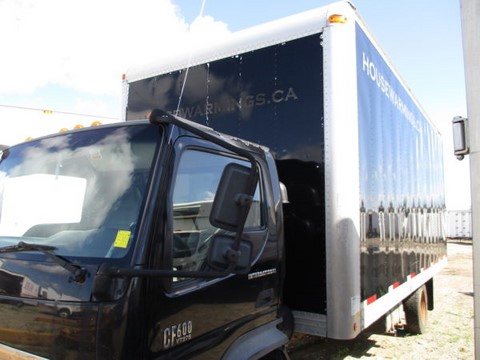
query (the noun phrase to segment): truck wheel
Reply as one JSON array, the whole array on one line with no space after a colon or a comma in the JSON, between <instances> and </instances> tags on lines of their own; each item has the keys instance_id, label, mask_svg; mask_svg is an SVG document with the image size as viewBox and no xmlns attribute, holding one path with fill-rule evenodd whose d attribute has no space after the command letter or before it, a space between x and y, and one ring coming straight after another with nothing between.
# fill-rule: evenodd
<instances>
[{"instance_id":1,"label":"truck wheel","mask_svg":"<svg viewBox=\"0 0 480 360\"><path fill-rule=\"evenodd\" d=\"M58 311L58 315L63 318L65 318L69 317L71 313L69 309L65 308L63 308Z\"/></svg>"},{"instance_id":2,"label":"truck wheel","mask_svg":"<svg viewBox=\"0 0 480 360\"><path fill-rule=\"evenodd\" d=\"M415 335L424 333L426 329L427 324L428 312L428 298L427 291L425 285L423 285L405 300L403 303L406 320L406 331L411 334Z\"/></svg>"}]
</instances>

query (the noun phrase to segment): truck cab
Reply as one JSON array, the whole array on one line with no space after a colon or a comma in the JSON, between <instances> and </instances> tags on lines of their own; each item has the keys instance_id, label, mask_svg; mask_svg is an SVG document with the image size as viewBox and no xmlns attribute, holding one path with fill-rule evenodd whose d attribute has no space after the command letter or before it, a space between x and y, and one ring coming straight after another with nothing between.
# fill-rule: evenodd
<instances>
[{"instance_id":1,"label":"truck cab","mask_svg":"<svg viewBox=\"0 0 480 360\"><path fill-rule=\"evenodd\" d=\"M161 112L154 112L148 120L107 125L51 135L4 149L1 153L0 182L0 354L14 355L28 354L50 359L107 359L240 358L258 358L286 343L289 337L278 328L282 321L278 316L283 249L282 212L280 189L272 156L265 148L217 133L210 129Z\"/></svg>"}]
</instances>

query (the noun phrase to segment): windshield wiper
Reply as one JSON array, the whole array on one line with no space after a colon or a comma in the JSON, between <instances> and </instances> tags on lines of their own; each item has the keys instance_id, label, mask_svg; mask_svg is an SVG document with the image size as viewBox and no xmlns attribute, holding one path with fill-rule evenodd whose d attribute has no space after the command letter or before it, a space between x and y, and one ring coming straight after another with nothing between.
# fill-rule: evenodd
<instances>
[{"instance_id":1,"label":"windshield wiper","mask_svg":"<svg viewBox=\"0 0 480 360\"><path fill-rule=\"evenodd\" d=\"M44 245L38 244L33 244L20 241L16 245L0 247L0 253L18 252L25 251L37 251L42 253L71 273L73 274L73 280L79 283L83 283L85 280L88 271L84 268L74 264L69 260L61 256L52 253L51 251L58 249L53 246Z\"/></svg>"}]
</instances>

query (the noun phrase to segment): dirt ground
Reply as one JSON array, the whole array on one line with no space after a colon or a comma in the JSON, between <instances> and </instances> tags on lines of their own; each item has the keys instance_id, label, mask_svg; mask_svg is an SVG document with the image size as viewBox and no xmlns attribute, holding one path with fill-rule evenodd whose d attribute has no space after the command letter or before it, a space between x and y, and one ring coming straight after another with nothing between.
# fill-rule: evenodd
<instances>
[{"instance_id":1,"label":"dirt ground","mask_svg":"<svg viewBox=\"0 0 480 360\"><path fill-rule=\"evenodd\" d=\"M472 259L472 248L471 244L448 242L448 265L434 278L434 293L435 309L428 313L428 327L426 333L419 335L399 334L393 335L361 334L357 339L350 341L337 341L296 334L289 349L289 354L292 360L342 359L410 359L414 360L427 359L474 359L474 330Z\"/></svg>"}]
</instances>

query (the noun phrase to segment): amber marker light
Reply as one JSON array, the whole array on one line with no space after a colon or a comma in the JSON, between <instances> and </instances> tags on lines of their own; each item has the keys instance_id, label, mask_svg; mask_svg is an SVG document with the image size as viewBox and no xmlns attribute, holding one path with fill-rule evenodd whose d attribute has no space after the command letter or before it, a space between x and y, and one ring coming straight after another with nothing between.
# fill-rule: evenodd
<instances>
[{"instance_id":1,"label":"amber marker light","mask_svg":"<svg viewBox=\"0 0 480 360\"><path fill-rule=\"evenodd\" d=\"M328 22L331 24L339 23L344 24L348 21L347 17L343 15L335 14L330 16L329 15Z\"/></svg>"},{"instance_id":2,"label":"amber marker light","mask_svg":"<svg viewBox=\"0 0 480 360\"><path fill-rule=\"evenodd\" d=\"M96 121L92 122L91 127L92 125L92 127L101 125L103 124L99 121Z\"/></svg>"},{"instance_id":3,"label":"amber marker light","mask_svg":"<svg viewBox=\"0 0 480 360\"><path fill-rule=\"evenodd\" d=\"M84 127L82 124L78 124L74 126L74 129L80 129Z\"/></svg>"}]
</instances>

